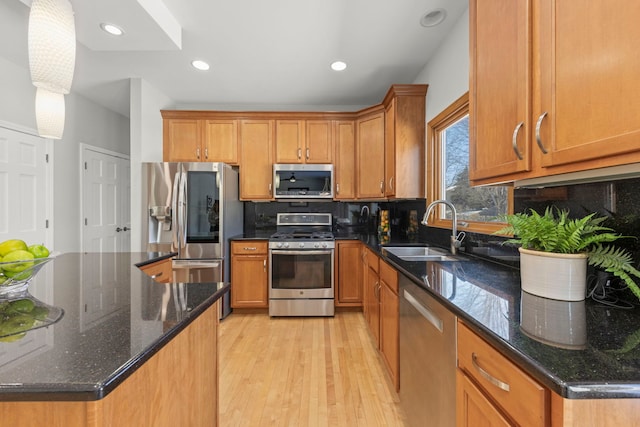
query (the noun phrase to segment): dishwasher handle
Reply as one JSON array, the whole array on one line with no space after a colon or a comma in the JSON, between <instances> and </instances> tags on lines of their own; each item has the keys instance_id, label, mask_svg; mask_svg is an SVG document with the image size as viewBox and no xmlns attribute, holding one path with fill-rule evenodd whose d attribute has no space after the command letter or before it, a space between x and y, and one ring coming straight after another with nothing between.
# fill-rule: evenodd
<instances>
[{"instance_id":1,"label":"dishwasher handle","mask_svg":"<svg viewBox=\"0 0 640 427\"><path fill-rule=\"evenodd\" d=\"M434 313L428 308L424 306L410 293L405 289L403 291L403 295L406 301L410 303L420 314L440 332L443 333L443 321Z\"/></svg>"}]
</instances>

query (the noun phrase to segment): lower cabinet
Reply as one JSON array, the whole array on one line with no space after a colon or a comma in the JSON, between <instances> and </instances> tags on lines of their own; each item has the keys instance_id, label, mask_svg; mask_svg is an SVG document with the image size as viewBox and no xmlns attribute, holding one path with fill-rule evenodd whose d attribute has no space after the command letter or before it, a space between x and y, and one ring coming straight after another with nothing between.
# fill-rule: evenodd
<instances>
[{"instance_id":1,"label":"lower cabinet","mask_svg":"<svg viewBox=\"0 0 640 427\"><path fill-rule=\"evenodd\" d=\"M392 383L395 389L399 391L399 309L398 286L398 275L397 271L365 246L362 253L362 267L364 287L364 315L371 334L380 352Z\"/></svg>"},{"instance_id":2,"label":"lower cabinet","mask_svg":"<svg viewBox=\"0 0 640 427\"><path fill-rule=\"evenodd\" d=\"M231 308L268 308L268 241L244 240L231 242Z\"/></svg>"},{"instance_id":3,"label":"lower cabinet","mask_svg":"<svg viewBox=\"0 0 640 427\"><path fill-rule=\"evenodd\" d=\"M362 250L362 243L357 240L350 241L346 240L343 241L336 241L335 260L335 272L334 274L336 286L335 293L335 307L362 307L363 303L363 295L362 272L362 268L353 268L360 266L360 262Z\"/></svg>"},{"instance_id":4,"label":"lower cabinet","mask_svg":"<svg viewBox=\"0 0 640 427\"><path fill-rule=\"evenodd\" d=\"M157 282L162 283L168 283L172 282L172 276L173 272L172 267L172 258L168 258L163 260L154 262L140 267L140 270L149 276Z\"/></svg>"},{"instance_id":5,"label":"lower cabinet","mask_svg":"<svg viewBox=\"0 0 640 427\"><path fill-rule=\"evenodd\" d=\"M457 395L457 427L468 427L482 425L493 426L508 425L531 426L550 426L550 392L467 327L464 323L459 321L457 338L458 354Z\"/></svg>"},{"instance_id":6,"label":"lower cabinet","mask_svg":"<svg viewBox=\"0 0 640 427\"><path fill-rule=\"evenodd\" d=\"M379 274L380 284L379 288L380 310L380 336L379 345L382 356L396 390L399 391L399 309L398 286L398 274L395 269L381 259L379 267Z\"/></svg>"}]
</instances>

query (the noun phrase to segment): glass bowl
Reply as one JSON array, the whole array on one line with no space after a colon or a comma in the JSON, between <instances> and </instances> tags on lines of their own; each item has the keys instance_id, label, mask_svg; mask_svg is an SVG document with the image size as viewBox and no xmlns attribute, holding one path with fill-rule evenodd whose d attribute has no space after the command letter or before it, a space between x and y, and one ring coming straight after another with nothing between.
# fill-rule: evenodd
<instances>
[{"instance_id":1,"label":"glass bowl","mask_svg":"<svg viewBox=\"0 0 640 427\"><path fill-rule=\"evenodd\" d=\"M0 297L10 295L17 295L25 291L28 287L31 281L42 267L55 258L50 257L46 258L37 258L30 260L26 260L6 262L0 262Z\"/></svg>"},{"instance_id":2,"label":"glass bowl","mask_svg":"<svg viewBox=\"0 0 640 427\"><path fill-rule=\"evenodd\" d=\"M0 342L9 342L16 341L24 337L28 331L52 325L60 320L64 314L64 309L49 305L32 296L27 292L25 292L19 296L6 298L0 297Z\"/></svg>"}]
</instances>

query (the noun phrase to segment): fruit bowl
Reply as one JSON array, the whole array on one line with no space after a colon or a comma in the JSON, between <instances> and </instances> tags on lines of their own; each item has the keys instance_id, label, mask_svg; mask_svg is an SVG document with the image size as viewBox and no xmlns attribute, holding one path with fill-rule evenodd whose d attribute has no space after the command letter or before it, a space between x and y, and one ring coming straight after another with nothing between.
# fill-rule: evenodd
<instances>
[{"instance_id":1,"label":"fruit bowl","mask_svg":"<svg viewBox=\"0 0 640 427\"><path fill-rule=\"evenodd\" d=\"M9 295L17 295L25 291L28 287L31 281L42 267L48 262L54 259L52 256L45 258L38 258L27 260L22 260L6 262L0 262L0 298Z\"/></svg>"},{"instance_id":2,"label":"fruit bowl","mask_svg":"<svg viewBox=\"0 0 640 427\"><path fill-rule=\"evenodd\" d=\"M64 314L64 309L49 305L39 300L26 292L19 296L11 298L6 298L0 297L0 342L9 342L16 341L24 337L28 331L52 325L60 320Z\"/></svg>"}]
</instances>

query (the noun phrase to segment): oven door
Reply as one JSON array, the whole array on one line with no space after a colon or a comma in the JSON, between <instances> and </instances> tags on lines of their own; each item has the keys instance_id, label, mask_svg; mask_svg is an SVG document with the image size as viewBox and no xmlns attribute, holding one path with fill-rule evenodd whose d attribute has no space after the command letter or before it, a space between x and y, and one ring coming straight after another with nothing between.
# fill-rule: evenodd
<instances>
[{"instance_id":1,"label":"oven door","mask_svg":"<svg viewBox=\"0 0 640 427\"><path fill-rule=\"evenodd\" d=\"M310 299L321 298L325 299L334 297L334 250L283 250L271 249L269 260L270 264L269 295L270 299Z\"/></svg>"}]
</instances>

